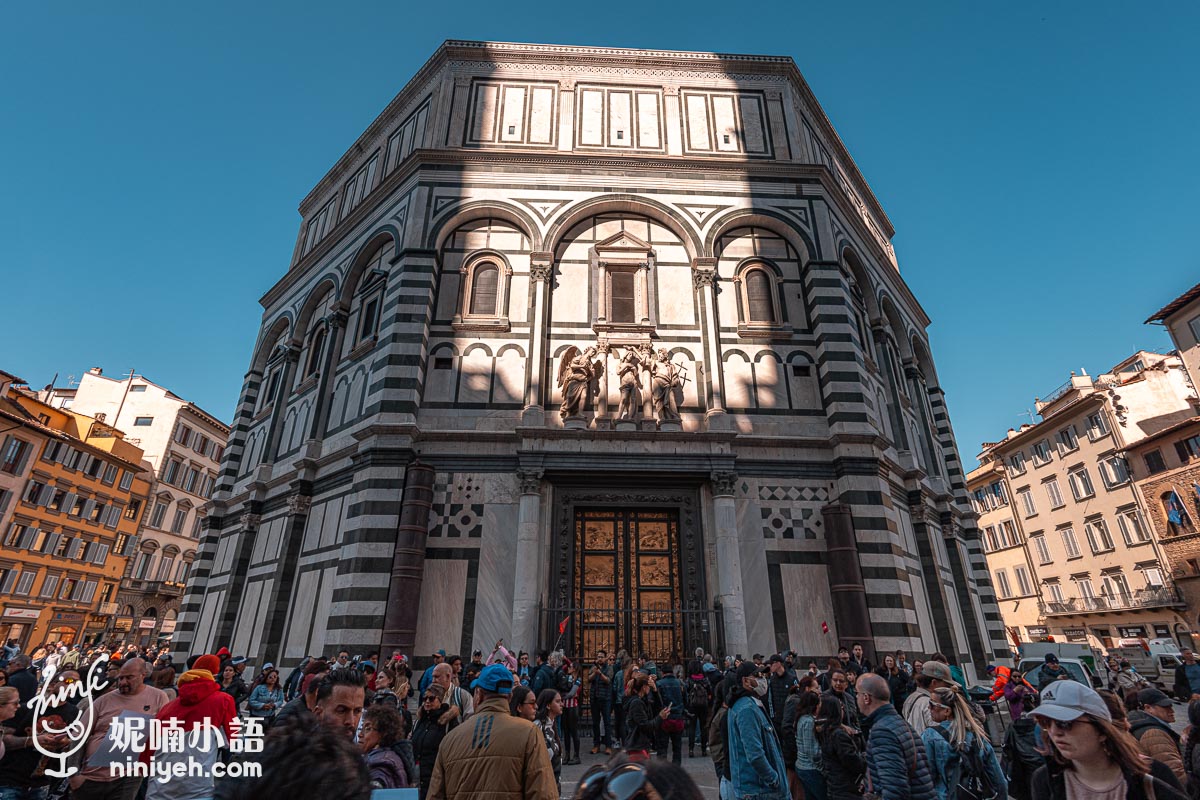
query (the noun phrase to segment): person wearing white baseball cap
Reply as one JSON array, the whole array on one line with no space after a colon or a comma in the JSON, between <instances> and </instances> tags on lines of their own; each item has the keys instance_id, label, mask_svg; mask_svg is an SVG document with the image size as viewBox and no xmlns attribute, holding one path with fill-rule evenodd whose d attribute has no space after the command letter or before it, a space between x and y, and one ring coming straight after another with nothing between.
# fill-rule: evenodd
<instances>
[{"instance_id":1,"label":"person wearing white baseball cap","mask_svg":"<svg viewBox=\"0 0 1200 800\"><path fill-rule=\"evenodd\" d=\"M1031 800L1081 800L1086 797L1101 800L1183 800L1187 796L1167 783L1149 774L1149 764L1141 755L1135 739L1126 731L1114 725L1108 707L1096 691L1075 681L1065 680L1048 685L1042 692L1042 703L1030 714L1042 728L1044 745L1047 749L1047 763L1033 775Z\"/></svg>"}]
</instances>

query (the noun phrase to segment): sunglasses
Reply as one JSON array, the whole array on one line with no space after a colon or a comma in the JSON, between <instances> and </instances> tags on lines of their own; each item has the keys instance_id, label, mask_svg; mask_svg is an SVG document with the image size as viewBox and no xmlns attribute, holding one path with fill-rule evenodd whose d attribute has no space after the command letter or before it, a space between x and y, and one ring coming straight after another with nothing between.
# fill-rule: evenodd
<instances>
[{"instance_id":1,"label":"sunglasses","mask_svg":"<svg viewBox=\"0 0 1200 800\"><path fill-rule=\"evenodd\" d=\"M582 800L630 800L640 794L647 785L647 774L643 765L636 763L626 763L608 771L601 771L585 777L578 787L578 797Z\"/></svg>"},{"instance_id":2,"label":"sunglasses","mask_svg":"<svg viewBox=\"0 0 1200 800\"><path fill-rule=\"evenodd\" d=\"M436 702L441 699L436 696L430 695L423 698L423 702Z\"/></svg>"},{"instance_id":3,"label":"sunglasses","mask_svg":"<svg viewBox=\"0 0 1200 800\"><path fill-rule=\"evenodd\" d=\"M1040 716L1037 718L1041 727L1048 729L1052 728L1064 732L1070 732L1076 724L1082 721L1082 717L1069 721L1052 720L1045 717Z\"/></svg>"}]
</instances>

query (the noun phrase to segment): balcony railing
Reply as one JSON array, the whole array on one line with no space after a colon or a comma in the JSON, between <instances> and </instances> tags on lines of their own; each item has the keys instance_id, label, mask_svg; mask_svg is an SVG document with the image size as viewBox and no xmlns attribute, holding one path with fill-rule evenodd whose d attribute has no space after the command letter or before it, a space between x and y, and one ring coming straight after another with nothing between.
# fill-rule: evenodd
<instances>
[{"instance_id":1,"label":"balcony railing","mask_svg":"<svg viewBox=\"0 0 1200 800\"><path fill-rule=\"evenodd\" d=\"M1062 602L1043 602L1043 610L1047 616L1071 614L1095 613L1177 606L1186 605L1174 587L1150 588L1129 594L1069 599Z\"/></svg>"},{"instance_id":2,"label":"balcony railing","mask_svg":"<svg viewBox=\"0 0 1200 800\"><path fill-rule=\"evenodd\" d=\"M98 614L109 616L115 616L118 612L118 604L114 602L100 603Z\"/></svg>"}]
</instances>

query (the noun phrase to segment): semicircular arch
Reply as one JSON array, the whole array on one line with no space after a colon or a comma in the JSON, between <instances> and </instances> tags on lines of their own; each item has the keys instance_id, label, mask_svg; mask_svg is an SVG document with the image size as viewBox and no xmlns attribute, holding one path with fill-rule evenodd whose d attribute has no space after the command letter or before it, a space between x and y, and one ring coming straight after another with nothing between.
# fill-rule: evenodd
<instances>
[{"instance_id":1,"label":"semicircular arch","mask_svg":"<svg viewBox=\"0 0 1200 800\"><path fill-rule=\"evenodd\" d=\"M510 223L519 229L529 238L531 250L536 252L542 249L542 239L540 230L533 218L525 211L511 204L492 200L477 200L454 206L440 219L435 218L431 223L425 239L425 246L440 253L445 246L450 235L465 224L478 220L497 219Z\"/></svg>"},{"instance_id":2,"label":"semicircular arch","mask_svg":"<svg viewBox=\"0 0 1200 800\"><path fill-rule=\"evenodd\" d=\"M794 222L783 215L770 209L743 208L727 212L715 220L706 235L703 247L703 255L717 258L716 245L720 238L734 230L745 227L761 227L783 237L797 251L802 265L813 258L816 251L815 245L807 233L795 226Z\"/></svg>"},{"instance_id":3,"label":"semicircular arch","mask_svg":"<svg viewBox=\"0 0 1200 800\"><path fill-rule=\"evenodd\" d=\"M550 226L545 237L545 250L554 252L561 242L562 238L579 223L591 217L603 214L630 214L648 218L666 227L679 237L688 254L689 261L701 255L702 247L698 234L685 218L672 208L656 200L643 196L618 194L594 197L564 209Z\"/></svg>"}]
</instances>

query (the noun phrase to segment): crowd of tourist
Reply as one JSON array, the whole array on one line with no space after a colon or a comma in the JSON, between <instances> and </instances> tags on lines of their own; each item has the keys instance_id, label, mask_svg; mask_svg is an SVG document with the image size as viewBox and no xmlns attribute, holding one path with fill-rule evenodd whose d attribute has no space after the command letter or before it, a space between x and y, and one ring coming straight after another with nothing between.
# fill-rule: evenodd
<instances>
[{"instance_id":1,"label":"crowd of tourist","mask_svg":"<svg viewBox=\"0 0 1200 800\"><path fill-rule=\"evenodd\" d=\"M1109 672L1109 690L1074 682L1049 654L1034 683L1004 665L989 667L990 688L969 693L961 671L940 654L910 662L903 652L888 653L874 666L857 644L823 665L799 663L794 653L718 658L699 650L685 662L659 664L644 655L598 652L584 664L557 652L513 653L499 642L487 656L478 650L467 659L437 651L426 668L415 671L402 653L307 657L285 676L270 662L252 669L247 659L224 648L176 664L163 648L87 649L56 643L24 655L11 642L0 654L0 800L179 800L214 797L365 798L375 789L413 788L424 798L560 798L563 766L581 763L582 718L590 723L590 754L603 756L573 788L581 800L699 798L703 794L682 767L684 756L710 760L722 800L978 799L1071 800L1087 797L1171 800L1200 796L1200 696L1188 682L1200 669L1181 670L1174 690L1190 700L1186 733L1175 732L1173 699L1145 680L1131 680L1118 662ZM215 746L176 748L150 738L134 759L168 765L190 759L203 767L162 780L115 772L102 757L112 746L111 727L132 714L186 731L217 732ZM68 779L54 776L49 754L69 749L67 726L78 719L90 721L88 738L67 761L76 769ZM258 721L262 752L236 746ZM218 772L214 767L253 760L259 773ZM1001 737L986 724L989 712L1003 720ZM33 697L48 697L48 710L35 717ZM91 696L68 690L93 678Z\"/></svg>"}]
</instances>

